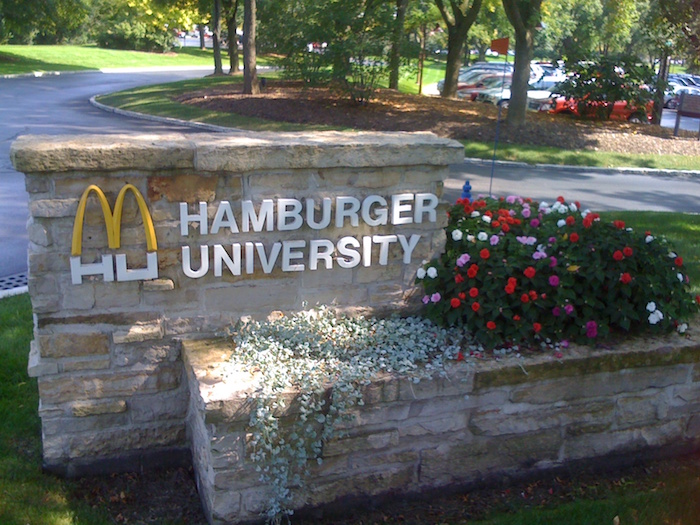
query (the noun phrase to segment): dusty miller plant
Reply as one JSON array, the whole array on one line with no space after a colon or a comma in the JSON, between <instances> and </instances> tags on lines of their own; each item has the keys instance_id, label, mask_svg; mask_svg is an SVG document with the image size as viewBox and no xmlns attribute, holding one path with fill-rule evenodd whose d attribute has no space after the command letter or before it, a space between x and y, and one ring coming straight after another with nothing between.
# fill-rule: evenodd
<instances>
[{"instance_id":1,"label":"dusty miller plant","mask_svg":"<svg viewBox=\"0 0 700 525\"><path fill-rule=\"evenodd\" d=\"M457 357L460 333L438 327L428 320L415 317L382 319L339 316L329 309L321 308L271 321L246 323L237 327L233 337L235 348L231 361L236 368L254 373L256 402L249 421L251 437L248 443L249 457L255 464L262 483L271 489L267 510L268 523L278 523L292 514L293 489L304 488L311 462L321 464L323 457L323 447L330 439L339 435L336 424L349 417L352 408L363 405L362 391L378 374L386 373L416 381L438 374L444 374L443 362ZM288 401L293 398L291 410Z\"/></svg>"}]
</instances>

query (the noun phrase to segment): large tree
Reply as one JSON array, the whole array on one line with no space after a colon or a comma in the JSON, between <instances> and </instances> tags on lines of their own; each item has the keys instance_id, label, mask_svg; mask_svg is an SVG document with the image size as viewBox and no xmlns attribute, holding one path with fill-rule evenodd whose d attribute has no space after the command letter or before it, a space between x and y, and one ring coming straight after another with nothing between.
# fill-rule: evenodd
<instances>
[{"instance_id":1,"label":"large tree","mask_svg":"<svg viewBox=\"0 0 700 525\"><path fill-rule=\"evenodd\" d=\"M508 123L514 125L521 125L525 122L527 107L527 94L530 78L530 63L533 57L534 39L537 27L541 25L541 8L542 0L503 0L503 5L507 16L515 31L515 56L513 77L511 87L511 96L509 104L507 119Z\"/></svg>"},{"instance_id":2,"label":"large tree","mask_svg":"<svg viewBox=\"0 0 700 525\"><path fill-rule=\"evenodd\" d=\"M476 20L483 0L463 0L459 2L455 0L450 0L446 2L442 0L435 0L437 6L447 28L448 38L448 51L445 75L445 80L442 95L444 97L454 98L456 94L459 73L464 45L468 37L469 31Z\"/></svg>"},{"instance_id":3,"label":"large tree","mask_svg":"<svg viewBox=\"0 0 700 525\"><path fill-rule=\"evenodd\" d=\"M404 35L404 27L406 12L408 4L408 0L396 0L396 17L394 25L392 29L392 36L391 47L389 55L389 89L398 89L399 81L400 61L401 57L400 54L401 42Z\"/></svg>"},{"instance_id":4,"label":"large tree","mask_svg":"<svg viewBox=\"0 0 700 525\"><path fill-rule=\"evenodd\" d=\"M243 48L244 62L244 81L243 94L258 94L260 91L260 85L257 75L256 56L257 58L256 39L256 0L244 0Z\"/></svg>"}]
</instances>

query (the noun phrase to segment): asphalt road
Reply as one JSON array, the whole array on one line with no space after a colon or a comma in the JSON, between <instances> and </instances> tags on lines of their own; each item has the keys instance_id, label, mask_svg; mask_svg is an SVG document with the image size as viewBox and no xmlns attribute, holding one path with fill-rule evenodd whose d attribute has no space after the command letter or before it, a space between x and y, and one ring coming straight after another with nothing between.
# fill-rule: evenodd
<instances>
[{"instance_id":1,"label":"asphalt road","mask_svg":"<svg viewBox=\"0 0 700 525\"><path fill-rule=\"evenodd\" d=\"M191 71L123 73L104 73L94 72L53 76L0 79L0 186L0 278L26 271L26 249L27 245L26 224L28 216L27 198L23 174L16 172L10 163L9 152L11 142L21 134L46 134L51 135L97 133L109 134L135 132L198 132L178 126L166 125L110 114L95 108L88 101L94 95L117 91L141 85L160 83L205 76L208 72L199 69Z\"/></svg>"},{"instance_id":2,"label":"asphalt road","mask_svg":"<svg viewBox=\"0 0 700 525\"><path fill-rule=\"evenodd\" d=\"M14 170L9 159L9 147L15 138L23 134L63 134L144 132L148 133L169 132L198 133L192 129L129 118L103 112L90 105L89 98L94 95L112 92L136 86L199 77L208 73L200 69L191 71L119 73L87 73L25 78L0 79L0 219L0 278L26 271L26 245L27 198L23 175ZM543 200L553 200L560 194L571 200L580 200L585 206L598 210L632 209L700 212L700 176L684 176L624 174L588 169L566 170L553 168L496 165L492 182L490 163L465 163L452 168L451 175L445 185L445 197L452 200L460 196L464 180L470 180L474 194L520 194ZM685 118L682 124L685 129L696 130L700 120ZM671 127L675 124L675 112L668 112L662 124Z\"/></svg>"}]
</instances>

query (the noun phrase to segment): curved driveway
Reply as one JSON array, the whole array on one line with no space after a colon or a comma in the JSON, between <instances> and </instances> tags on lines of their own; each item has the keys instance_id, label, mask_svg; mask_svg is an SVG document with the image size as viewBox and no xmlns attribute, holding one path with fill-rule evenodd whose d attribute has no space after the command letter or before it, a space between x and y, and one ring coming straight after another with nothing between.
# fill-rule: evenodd
<instances>
[{"instance_id":1,"label":"curved driveway","mask_svg":"<svg viewBox=\"0 0 700 525\"><path fill-rule=\"evenodd\" d=\"M173 72L104 73L94 72L53 76L0 79L0 201L0 278L26 271L26 245L27 196L22 175L14 170L9 159L10 143L21 134L142 133L174 132L195 133L200 131L168 124L163 124L106 113L91 106L88 100L94 95L112 92L137 86L200 77L208 73L201 70ZM579 200L588 207L595 209L632 209L700 212L700 174L682 176L637 174L591 169L563 169L559 167L496 166L492 184L490 162L466 163L453 167L450 178L445 183L445 197L451 199L459 197L464 180L470 180L474 193L488 193L491 186L494 195L519 194L550 201L560 194L571 200ZM684 124L694 126L693 121Z\"/></svg>"}]
</instances>

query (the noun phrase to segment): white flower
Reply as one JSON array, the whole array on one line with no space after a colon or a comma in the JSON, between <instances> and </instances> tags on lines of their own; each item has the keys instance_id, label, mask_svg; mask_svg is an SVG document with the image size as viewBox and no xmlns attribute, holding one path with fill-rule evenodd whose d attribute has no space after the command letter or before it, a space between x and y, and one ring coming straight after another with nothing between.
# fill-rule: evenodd
<instances>
[{"instance_id":1,"label":"white flower","mask_svg":"<svg viewBox=\"0 0 700 525\"><path fill-rule=\"evenodd\" d=\"M557 226L560 227L560 228L565 226L566 225L566 221L564 219L560 219L557 223Z\"/></svg>"},{"instance_id":2,"label":"white flower","mask_svg":"<svg viewBox=\"0 0 700 525\"><path fill-rule=\"evenodd\" d=\"M426 270L423 268L419 268L417 271L416 277L419 279L423 279L426 275Z\"/></svg>"},{"instance_id":3,"label":"white flower","mask_svg":"<svg viewBox=\"0 0 700 525\"><path fill-rule=\"evenodd\" d=\"M668 257L671 258L675 259L677 256L678 255L674 252L669 252Z\"/></svg>"},{"instance_id":4,"label":"white flower","mask_svg":"<svg viewBox=\"0 0 700 525\"><path fill-rule=\"evenodd\" d=\"M651 235L647 235L645 238L645 241L647 244L652 242L654 239L655 238Z\"/></svg>"},{"instance_id":5,"label":"white flower","mask_svg":"<svg viewBox=\"0 0 700 525\"><path fill-rule=\"evenodd\" d=\"M488 238L488 234L485 232L481 232L477 235L477 239L480 241L486 241Z\"/></svg>"},{"instance_id":6,"label":"white flower","mask_svg":"<svg viewBox=\"0 0 700 525\"><path fill-rule=\"evenodd\" d=\"M660 310L656 310L649 315L648 320L650 324L654 325L658 323L659 321L663 319L663 315L661 311Z\"/></svg>"},{"instance_id":7,"label":"white flower","mask_svg":"<svg viewBox=\"0 0 700 525\"><path fill-rule=\"evenodd\" d=\"M463 232L461 230L457 229L454 229L451 234L452 238L454 241L458 241L462 240L463 236Z\"/></svg>"},{"instance_id":8,"label":"white flower","mask_svg":"<svg viewBox=\"0 0 700 525\"><path fill-rule=\"evenodd\" d=\"M589 214L591 213L589 209L587 209L581 212L581 217L584 218Z\"/></svg>"},{"instance_id":9,"label":"white flower","mask_svg":"<svg viewBox=\"0 0 700 525\"><path fill-rule=\"evenodd\" d=\"M487 222L485 223L490 224L492 219L491 218L491 217L485 215L482 217L482 221Z\"/></svg>"},{"instance_id":10,"label":"white flower","mask_svg":"<svg viewBox=\"0 0 700 525\"><path fill-rule=\"evenodd\" d=\"M540 211L541 210L549 207L549 204L547 202L543 201L542 201L539 206Z\"/></svg>"},{"instance_id":11,"label":"white flower","mask_svg":"<svg viewBox=\"0 0 700 525\"><path fill-rule=\"evenodd\" d=\"M683 274L679 273L677 273L677 277L682 284L684 282L684 278Z\"/></svg>"},{"instance_id":12,"label":"white flower","mask_svg":"<svg viewBox=\"0 0 700 525\"><path fill-rule=\"evenodd\" d=\"M437 277L437 269L434 267L429 267L426 272L428 277L433 279Z\"/></svg>"},{"instance_id":13,"label":"white flower","mask_svg":"<svg viewBox=\"0 0 700 525\"><path fill-rule=\"evenodd\" d=\"M473 211L470 216L473 218L479 217L481 215L480 212L476 211Z\"/></svg>"},{"instance_id":14,"label":"white flower","mask_svg":"<svg viewBox=\"0 0 700 525\"><path fill-rule=\"evenodd\" d=\"M686 332L688 328L688 324L686 323L682 323L677 327L678 332L682 334Z\"/></svg>"},{"instance_id":15,"label":"white flower","mask_svg":"<svg viewBox=\"0 0 700 525\"><path fill-rule=\"evenodd\" d=\"M473 234L472 236L471 234L467 236L467 241L472 243L475 242L475 238Z\"/></svg>"},{"instance_id":16,"label":"white flower","mask_svg":"<svg viewBox=\"0 0 700 525\"><path fill-rule=\"evenodd\" d=\"M578 209L575 203L570 203L569 206L570 211L572 212L576 212Z\"/></svg>"},{"instance_id":17,"label":"white flower","mask_svg":"<svg viewBox=\"0 0 700 525\"><path fill-rule=\"evenodd\" d=\"M652 312L653 312L656 310L656 306L655 302L651 301L653 302L649 302L646 306L647 311Z\"/></svg>"}]
</instances>

